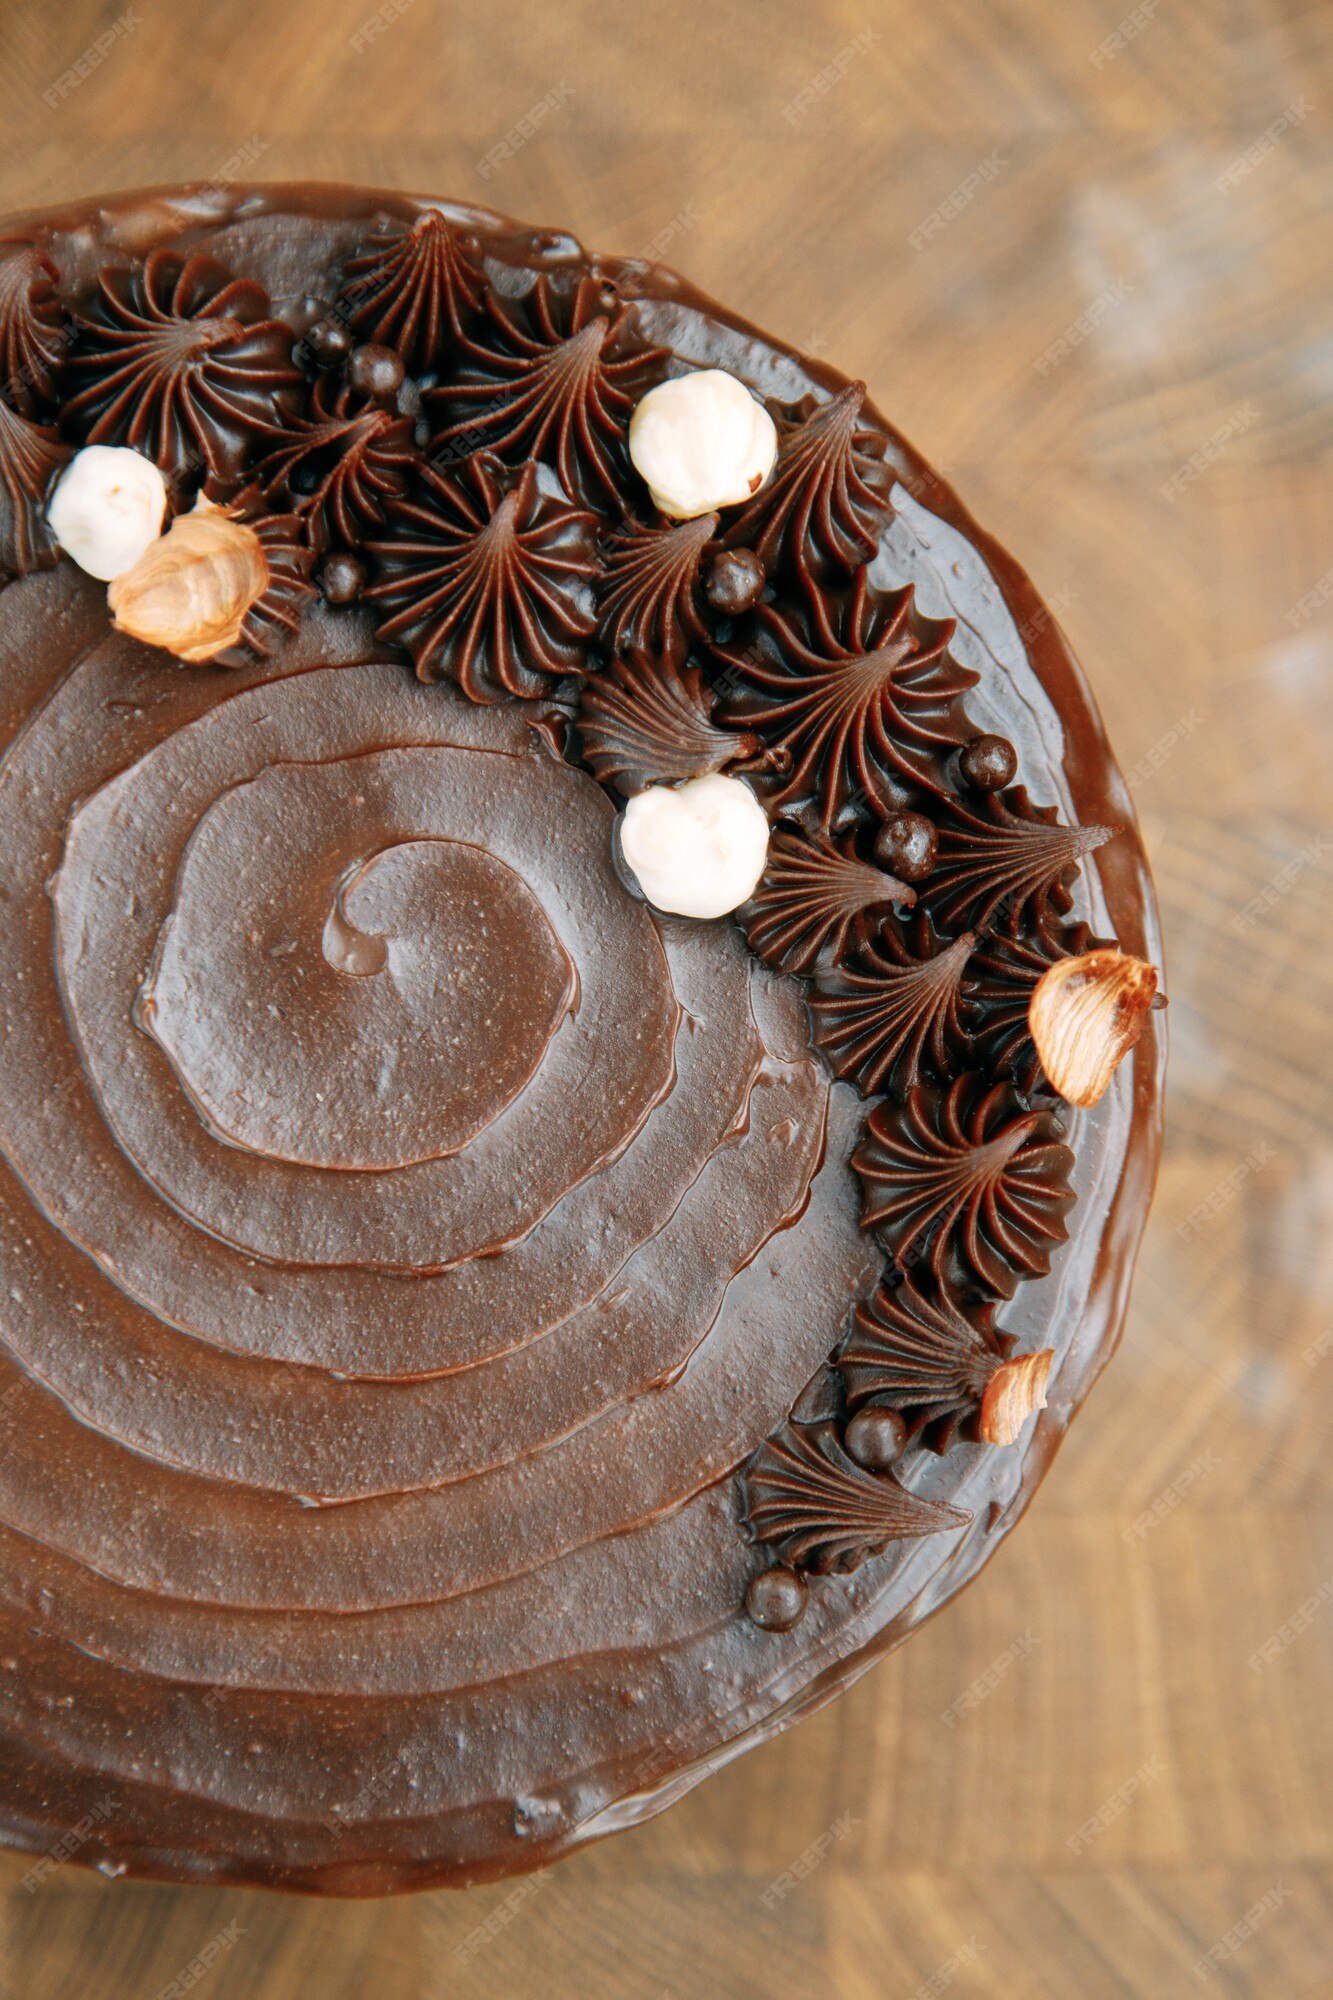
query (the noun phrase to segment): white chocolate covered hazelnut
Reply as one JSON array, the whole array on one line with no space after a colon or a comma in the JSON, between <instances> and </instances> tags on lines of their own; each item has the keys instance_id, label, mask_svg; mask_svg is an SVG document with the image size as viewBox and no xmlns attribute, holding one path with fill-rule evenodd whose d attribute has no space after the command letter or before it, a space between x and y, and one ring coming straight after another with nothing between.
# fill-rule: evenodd
<instances>
[{"instance_id":1,"label":"white chocolate covered hazelnut","mask_svg":"<svg viewBox=\"0 0 1333 2000\"><path fill-rule=\"evenodd\" d=\"M749 500L770 475L777 455L777 430L767 410L737 377L721 369L706 369L666 381L648 391L635 408L629 427L629 454L661 513L686 520Z\"/></svg>"},{"instance_id":2,"label":"white chocolate covered hazelnut","mask_svg":"<svg viewBox=\"0 0 1333 2000\"><path fill-rule=\"evenodd\" d=\"M149 459L129 448L93 445L76 452L56 484L47 508L49 525L62 549L88 574L109 582L133 567L161 533L167 506L167 487L160 469Z\"/></svg>"},{"instance_id":3,"label":"white chocolate covered hazelnut","mask_svg":"<svg viewBox=\"0 0 1333 2000\"><path fill-rule=\"evenodd\" d=\"M741 779L711 773L675 787L653 786L630 800L619 823L621 853L648 901L663 911L698 918L715 918L730 913L751 896L765 867L769 834L768 819L753 792Z\"/></svg>"}]
</instances>

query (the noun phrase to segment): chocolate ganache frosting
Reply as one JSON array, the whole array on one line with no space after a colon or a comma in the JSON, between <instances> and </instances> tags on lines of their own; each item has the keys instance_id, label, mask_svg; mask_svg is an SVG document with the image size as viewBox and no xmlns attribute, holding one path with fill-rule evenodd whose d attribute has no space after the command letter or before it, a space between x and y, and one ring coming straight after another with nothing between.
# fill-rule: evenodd
<instances>
[{"instance_id":1,"label":"chocolate ganache frosting","mask_svg":"<svg viewBox=\"0 0 1333 2000\"><path fill-rule=\"evenodd\" d=\"M1044 973L1099 946L1160 958L1151 888L1127 797L1082 677L1033 587L855 385L754 330L668 271L462 205L348 187L165 189L5 220L0 250L0 1838L38 1852L98 1811L76 1859L121 1873L359 1895L494 1878L646 1818L724 1761L837 1693L973 1576L1021 1513L1118 1333L1158 1155L1162 1039L1156 1015L1093 1109L1060 1098L1029 1032L1028 1003ZM160 467L191 580L213 540L249 554L251 584L225 637L188 651L143 642L124 577L108 590L63 553L46 510L54 486L87 446L129 447ZM734 916L703 921L654 909L619 858L618 816L645 792L710 773L747 786L771 821L765 872ZM772 415L777 460L746 501L680 520L658 513L631 454L629 418L656 384L725 369Z\"/></svg>"}]
</instances>

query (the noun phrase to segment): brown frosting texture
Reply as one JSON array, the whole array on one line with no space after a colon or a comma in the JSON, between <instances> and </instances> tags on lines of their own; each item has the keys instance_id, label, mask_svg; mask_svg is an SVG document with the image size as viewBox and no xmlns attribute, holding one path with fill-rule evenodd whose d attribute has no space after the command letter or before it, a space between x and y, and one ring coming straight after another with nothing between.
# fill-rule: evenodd
<instances>
[{"instance_id":1,"label":"brown frosting texture","mask_svg":"<svg viewBox=\"0 0 1333 2000\"><path fill-rule=\"evenodd\" d=\"M627 1752L663 1731L666 1692L651 1693L660 1641L702 1649L748 1559L711 1497L800 1392L874 1268L846 1168L853 1123L804 1043L798 996L755 966L730 927L661 922L620 884L611 862L612 806L592 779L554 756L513 707L480 706L371 657L316 613L280 658L217 680L108 633L97 592L64 569L0 593L0 641L43 645L48 699L0 763L0 845L12 910L0 953L6 1060L0 1091L6 1294L0 1546L11 1613L31 1587L51 1593L42 1628L66 1690L97 1661L97 1697L71 1709L54 1762L130 1786L155 1740L177 1765L170 1789L137 1816L162 1832L185 1808L295 1816L287 1862L324 1869L379 1853L393 1764L446 1847L438 1816L479 1814L457 1854L492 1853L494 1761L485 1730L459 1752L479 1703L509 1715L509 1843L527 1769L561 1797L590 1753L577 1732L558 1756L544 1705L623 1652ZM376 1761L369 1822L340 1835L336 1779L311 1785L342 1702L400 1744ZM195 1718L184 1769L156 1721L164 1678ZM260 1768L217 1747L258 1727L272 1747ZM135 1746L112 1755L93 1741L114 1712ZM68 671L70 621L84 643Z\"/></svg>"}]
</instances>

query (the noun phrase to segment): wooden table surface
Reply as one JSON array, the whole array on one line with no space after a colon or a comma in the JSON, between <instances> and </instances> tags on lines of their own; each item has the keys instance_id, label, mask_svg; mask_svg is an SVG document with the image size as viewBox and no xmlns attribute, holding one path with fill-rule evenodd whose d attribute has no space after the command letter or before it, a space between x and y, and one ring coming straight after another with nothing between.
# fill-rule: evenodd
<instances>
[{"instance_id":1,"label":"wooden table surface","mask_svg":"<svg viewBox=\"0 0 1333 2000\"><path fill-rule=\"evenodd\" d=\"M1278 2000L1333 1995L1333 1080L1328 912L1333 851L1333 296L1330 0L751 0L603 7L590 0L289 0L284 4L9 0L0 12L0 210L151 181L228 176L345 178L474 197L614 250L661 255L756 320L857 375L1035 575L1088 667L1144 818L1166 915L1173 1066L1169 1149L1123 1347L1018 1532L963 1599L828 1711L726 1771L650 1827L582 1854L526 1887L348 1905L112 1883L67 1867L33 1889L12 1856L0 1868L0 1993L12 2000L341 2000L492 1996L791 1996L1169 2000L1201 1990ZM812 1846L823 1858L785 1899L762 1892Z\"/></svg>"}]
</instances>

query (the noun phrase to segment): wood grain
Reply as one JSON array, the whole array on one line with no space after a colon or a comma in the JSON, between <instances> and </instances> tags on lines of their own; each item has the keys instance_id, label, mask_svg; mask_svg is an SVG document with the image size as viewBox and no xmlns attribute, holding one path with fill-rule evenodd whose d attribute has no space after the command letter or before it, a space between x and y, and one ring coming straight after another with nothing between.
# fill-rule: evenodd
<instances>
[{"instance_id":1,"label":"wood grain","mask_svg":"<svg viewBox=\"0 0 1333 2000\"><path fill-rule=\"evenodd\" d=\"M573 229L604 249L658 252L763 324L857 372L1049 593L1090 671L1146 821L1167 919L1173 1065L1170 1148L1124 1346L1020 1531L967 1596L830 1710L729 1770L650 1827L573 1859L530 1886L332 1908L260 1895L113 1884L66 1867L33 1888L19 1858L0 1866L0 1993L28 2000L154 2000L206 1953L194 1990L215 2000L557 1996L987 1996L987 2000L1169 2000L1201 1990L1279 2000L1333 1995L1333 1248L1333 971L1326 936L1333 834L1333 342L1329 330L1333 13L1324 0L1070 1L682 0L652 8L395 0L378 22L368 0L33 5L0 13L0 209L159 180L216 176L247 152L255 175L345 178L456 193ZM63 95L61 80L103 31L128 20L100 63ZM783 1901L762 1893L808 1847L824 1857ZM536 135L491 167L486 156L525 117Z\"/></svg>"}]
</instances>

